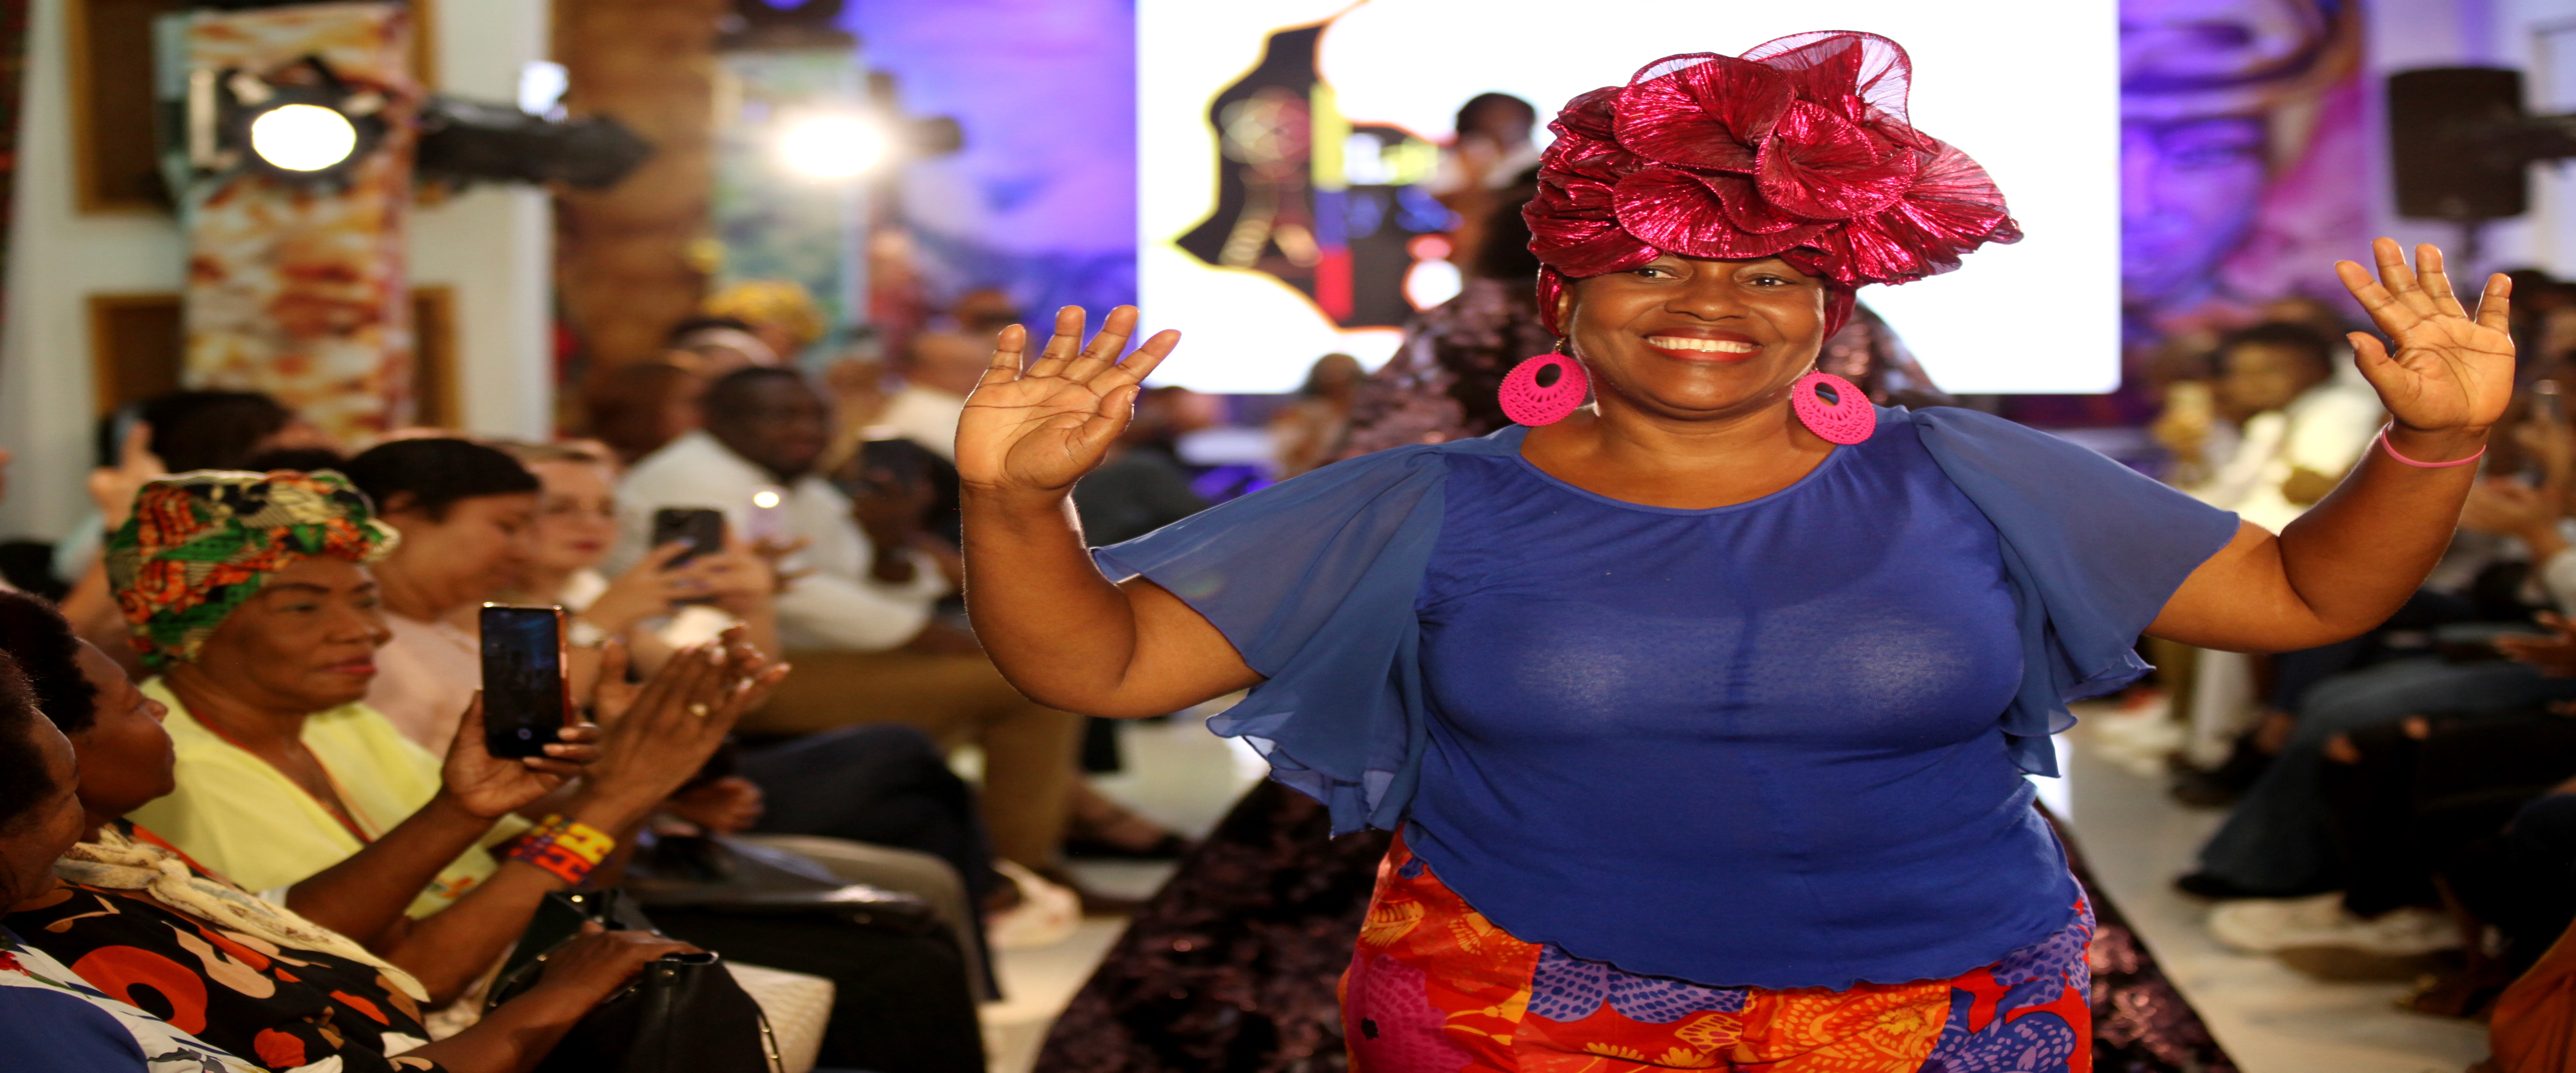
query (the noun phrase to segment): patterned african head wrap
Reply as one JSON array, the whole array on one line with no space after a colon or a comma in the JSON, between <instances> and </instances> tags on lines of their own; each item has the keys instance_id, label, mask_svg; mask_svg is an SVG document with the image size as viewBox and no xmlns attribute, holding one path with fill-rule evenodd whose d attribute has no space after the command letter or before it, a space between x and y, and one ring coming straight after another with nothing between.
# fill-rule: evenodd
<instances>
[{"instance_id":1,"label":"patterned african head wrap","mask_svg":"<svg viewBox=\"0 0 2576 1073\"><path fill-rule=\"evenodd\" d=\"M301 557L330 556L360 563L375 562L393 549L399 534L373 517L371 503L345 477L333 471L256 473L208 470L154 480L140 490L132 516L107 538L106 563L111 584L131 632L133 644L145 668L157 671L173 660L192 661L207 636L239 605L262 589L274 574Z\"/></svg>"}]
</instances>

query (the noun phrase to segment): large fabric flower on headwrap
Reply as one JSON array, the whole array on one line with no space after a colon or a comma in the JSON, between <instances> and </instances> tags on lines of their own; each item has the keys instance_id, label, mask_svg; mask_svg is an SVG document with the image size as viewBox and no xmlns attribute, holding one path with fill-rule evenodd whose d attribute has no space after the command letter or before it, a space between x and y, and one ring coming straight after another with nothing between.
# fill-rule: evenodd
<instances>
[{"instance_id":1,"label":"large fabric flower on headwrap","mask_svg":"<svg viewBox=\"0 0 2576 1073\"><path fill-rule=\"evenodd\" d=\"M1634 269L1665 253L1720 259L1780 257L1834 285L1829 320L1848 314L1852 287L1903 282L1958 268L1961 256L1987 242L2015 242L2021 237L2000 192L1982 168L1960 151L1911 127L1905 113L1911 66L1901 46L1881 36L1851 32L1816 32L1775 39L1735 57L1704 53L1671 56L1646 66L1625 87L1607 87L1576 96L1550 125L1556 139L1542 158L1539 192L1523 213L1533 232L1531 248L1542 262L1541 309L1552 311L1563 280Z\"/></svg>"},{"instance_id":2,"label":"large fabric flower on headwrap","mask_svg":"<svg viewBox=\"0 0 2576 1073\"><path fill-rule=\"evenodd\" d=\"M399 534L373 517L369 500L340 474L330 471L307 473L280 470L269 473L198 471L152 481L139 492L132 516L107 538L107 572L143 666L157 672L172 660L193 661L204 640L238 606L262 589L274 574L303 556L330 556L360 563L375 562L393 549Z\"/></svg>"}]
</instances>

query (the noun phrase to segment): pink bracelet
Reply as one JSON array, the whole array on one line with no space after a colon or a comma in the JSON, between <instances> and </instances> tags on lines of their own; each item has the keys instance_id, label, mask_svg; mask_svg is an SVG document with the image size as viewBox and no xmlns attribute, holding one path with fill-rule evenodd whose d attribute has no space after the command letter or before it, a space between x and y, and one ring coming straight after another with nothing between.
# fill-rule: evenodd
<instances>
[{"instance_id":1,"label":"pink bracelet","mask_svg":"<svg viewBox=\"0 0 2576 1073\"><path fill-rule=\"evenodd\" d=\"M2439 462L2426 462L2413 459L2398 452L2388 438L2387 434L2392 425L2385 425L2377 436L2378 444L2390 458L2409 466L2428 469L2453 467L2475 463L2486 453L2486 447L2482 445L2476 453L2461 459Z\"/></svg>"}]
</instances>

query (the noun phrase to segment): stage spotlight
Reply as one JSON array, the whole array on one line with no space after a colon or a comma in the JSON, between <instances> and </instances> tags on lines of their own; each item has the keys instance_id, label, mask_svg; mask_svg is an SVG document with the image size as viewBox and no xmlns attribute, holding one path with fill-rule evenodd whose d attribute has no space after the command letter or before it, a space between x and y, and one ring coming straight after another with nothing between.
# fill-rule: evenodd
<instances>
[{"instance_id":1,"label":"stage spotlight","mask_svg":"<svg viewBox=\"0 0 2576 1073\"><path fill-rule=\"evenodd\" d=\"M854 178L879 162L887 154L886 140L880 128L868 121L854 116L818 116L792 123L780 134L778 148L782 160L790 170L810 178L832 180Z\"/></svg>"},{"instance_id":2,"label":"stage spotlight","mask_svg":"<svg viewBox=\"0 0 2576 1073\"><path fill-rule=\"evenodd\" d=\"M202 172L223 172L241 168L298 186L334 188L344 183L353 166L373 152L386 134L386 97L378 91L348 85L320 58L310 57L268 76L239 69L189 71L182 127L188 164Z\"/></svg>"},{"instance_id":3,"label":"stage spotlight","mask_svg":"<svg viewBox=\"0 0 2576 1073\"><path fill-rule=\"evenodd\" d=\"M387 132L385 95L349 86L320 58L309 57L274 74L204 69L190 71L181 130L187 163L200 174L223 174L239 168L302 187L330 190L342 187L355 165L375 151ZM601 189L620 181L652 154L653 147L613 119L595 116L563 121L507 107L436 95L423 103L413 123L419 134L414 167L421 178L461 187L477 182L560 183L582 189Z\"/></svg>"},{"instance_id":4,"label":"stage spotlight","mask_svg":"<svg viewBox=\"0 0 2576 1073\"><path fill-rule=\"evenodd\" d=\"M337 110L313 104L291 103L267 110L253 118L248 125L251 151L273 166L294 172L315 172L335 166L350 157L358 142L357 127Z\"/></svg>"}]
</instances>

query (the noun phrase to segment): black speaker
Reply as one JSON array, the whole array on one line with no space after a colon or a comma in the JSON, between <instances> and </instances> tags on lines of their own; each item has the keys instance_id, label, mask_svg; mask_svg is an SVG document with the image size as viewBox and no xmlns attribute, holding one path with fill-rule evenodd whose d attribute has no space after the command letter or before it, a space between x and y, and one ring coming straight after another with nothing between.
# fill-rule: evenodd
<instances>
[{"instance_id":1,"label":"black speaker","mask_svg":"<svg viewBox=\"0 0 2576 1073\"><path fill-rule=\"evenodd\" d=\"M2521 151L2520 129L2525 118L2519 70L2455 66L2392 73L2387 82L2390 152L2398 216L2461 221L2520 216L2528 209L2528 154Z\"/></svg>"}]
</instances>

